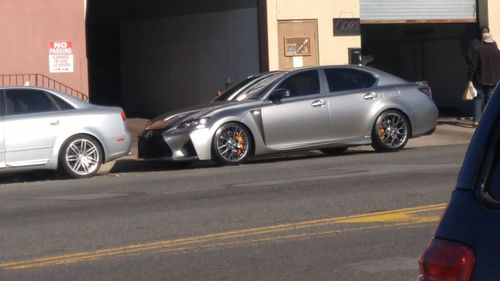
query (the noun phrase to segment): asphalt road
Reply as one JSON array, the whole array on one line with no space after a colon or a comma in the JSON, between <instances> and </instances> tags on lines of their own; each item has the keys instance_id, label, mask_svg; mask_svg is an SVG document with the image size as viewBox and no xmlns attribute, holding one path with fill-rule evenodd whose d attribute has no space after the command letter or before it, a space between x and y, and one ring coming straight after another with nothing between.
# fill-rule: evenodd
<instances>
[{"instance_id":1,"label":"asphalt road","mask_svg":"<svg viewBox=\"0 0 500 281\"><path fill-rule=\"evenodd\" d=\"M267 159L257 159L248 164L232 167L216 167L203 162L190 168L181 168L160 162L136 162L127 159L117 163L111 174L84 180L64 180L50 174L31 174L21 178L2 177L0 187L0 280L332 280L416 280L418 272L417 259L428 242L453 188L466 150L466 145L409 148L401 152L380 154L361 148L339 156L324 156L318 153L282 155Z\"/></svg>"}]
</instances>

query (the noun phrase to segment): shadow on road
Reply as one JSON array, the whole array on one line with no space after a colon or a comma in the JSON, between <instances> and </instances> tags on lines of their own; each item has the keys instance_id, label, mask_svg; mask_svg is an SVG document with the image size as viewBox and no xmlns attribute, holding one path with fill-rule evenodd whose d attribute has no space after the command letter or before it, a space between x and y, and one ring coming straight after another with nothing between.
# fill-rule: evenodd
<instances>
[{"instance_id":1,"label":"shadow on road","mask_svg":"<svg viewBox=\"0 0 500 281\"><path fill-rule=\"evenodd\" d=\"M109 173L121 173L144 172L166 171L192 169L205 168L216 168L221 166L211 161L197 161L177 162L165 160L149 160L127 159L116 160L116 162ZM269 163L291 161L302 160L326 157L340 157L350 155L360 154L375 153L375 151L367 150L350 150L338 155L327 155L317 151L305 151L290 153L284 153L250 157L246 163L241 165L251 165Z\"/></svg>"},{"instance_id":2,"label":"shadow on road","mask_svg":"<svg viewBox=\"0 0 500 281\"><path fill-rule=\"evenodd\" d=\"M176 162L165 160L151 160L129 159L118 159L108 173L104 173L97 176L105 176L109 174L148 172L170 171L209 168L224 168L210 161L198 161ZM327 155L317 151L305 151L289 153L272 154L263 156L256 156L249 158L248 162L241 165L251 165L311 159L327 157L342 157L359 154L370 154L376 152L372 150L351 150L351 149L339 155ZM30 172L6 174L0 175L0 184L26 183L43 181L66 180L70 178L56 171L32 171Z\"/></svg>"},{"instance_id":3,"label":"shadow on road","mask_svg":"<svg viewBox=\"0 0 500 281\"><path fill-rule=\"evenodd\" d=\"M23 183L28 182L33 182L53 180L58 180L67 179L65 176L55 171L41 170L39 171L22 172L14 173L9 173L0 175L0 185L5 184Z\"/></svg>"},{"instance_id":4,"label":"shadow on road","mask_svg":"<svg viewBox=\"0 0 500 281\"><path fill-rule=\"evenodd\" d=\"M473 120L439 120L438 123L438 125L448 125L463 128L474 128L472 121Z\"/></svg>"}]
</instances>

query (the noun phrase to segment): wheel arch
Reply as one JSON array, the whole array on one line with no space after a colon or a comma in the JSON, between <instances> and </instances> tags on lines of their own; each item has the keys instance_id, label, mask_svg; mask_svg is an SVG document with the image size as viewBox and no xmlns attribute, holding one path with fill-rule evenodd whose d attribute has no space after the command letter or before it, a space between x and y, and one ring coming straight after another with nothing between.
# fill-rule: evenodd
<instances>
[{"instance_id":1,"label":"wheel arch","mask_svg":"<svg viewBox=\"0 0 500 281\"><path fill-rule=\"evenodd\" d=\"M400 113L408 120L409 125L408 132L409 130L408 138L412 138L413 132L412 118L410 116L405 110L399 107L393 106L391 107L386 107L382 109L375 115L373 121L372 119L372 124L370 128L370 132L371 132L376 124L377 121L381 114L382 114L388 111L396 111Z\"/></svg>"},{"instance_id":2,"label":"wheel arch","mask_svg":"<svg viewBox=\"0 0 500 281\"><path fill-rule=\"evenodd\" d=\"M252 146L250 147L249 156L253 156L255 152L256 147L255 134L251 128L251 127L244 123L239 120L235 120L231 119L220 123L215 130L214 130L210 140L210 144L212 144L214 140L215 136L220 128L226 124L231 123L235 123L240 125L246 129L249 132L251 139ZM211 149L210 150L210 154L212 160L213 158L213 154L214 152L212 148L212 145L210 145Z\"/></svg>"}]
</instances>

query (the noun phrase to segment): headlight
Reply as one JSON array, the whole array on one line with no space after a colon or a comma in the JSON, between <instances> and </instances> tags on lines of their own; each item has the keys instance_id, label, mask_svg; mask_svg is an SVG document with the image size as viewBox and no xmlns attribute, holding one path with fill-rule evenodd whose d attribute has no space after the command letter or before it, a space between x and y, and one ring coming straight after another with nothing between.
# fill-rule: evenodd
<instances>
[{"instance_id":1,"label":"headlight","mask_svg":"<svg viewBox=\"0 0 500 281\"><path fill-rule=\"evenodd\" d=\"M199 129L205 128L207 123L208 123L209 118L207 117L203 117L205 118L201 118L189 120L181 123L177 126L177 129L184 129L188 128Z\"/></svg>"}]
</instances>

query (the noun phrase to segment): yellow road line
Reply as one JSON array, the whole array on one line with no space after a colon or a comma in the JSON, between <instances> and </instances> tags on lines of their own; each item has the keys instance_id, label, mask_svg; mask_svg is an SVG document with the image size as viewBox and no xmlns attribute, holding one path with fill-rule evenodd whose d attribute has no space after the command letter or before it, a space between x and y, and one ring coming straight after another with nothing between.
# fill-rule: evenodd
<instances>
[{"instance_id":1,"label":"yellow road line","mask_svg":"<svg viewBox=\"0 0 500 281\"><path fill-rule=\"evenodd\" d=\"M402 223L419 224L433 222L437 221L438 217L433 216L421 217L414 217L413 214L430 212L444 209L447 204L436 204L431 205L377 212L349 216L337 217L271 226L253 228L185 238L138 244L120 247L49 257L0 264L0 269L19 269L57 265L74 263L97 260L108 257L122 256L161 250L180 249L191 249L192 245L204 243L213 243L218 241L252 236L290 231L336 224L341 223L386 223L391 222L392 227ZM311 235L309 234L297 234L300 235ZM333 230L337 232L342 230Z\"/></svg>"}]
</instances>

